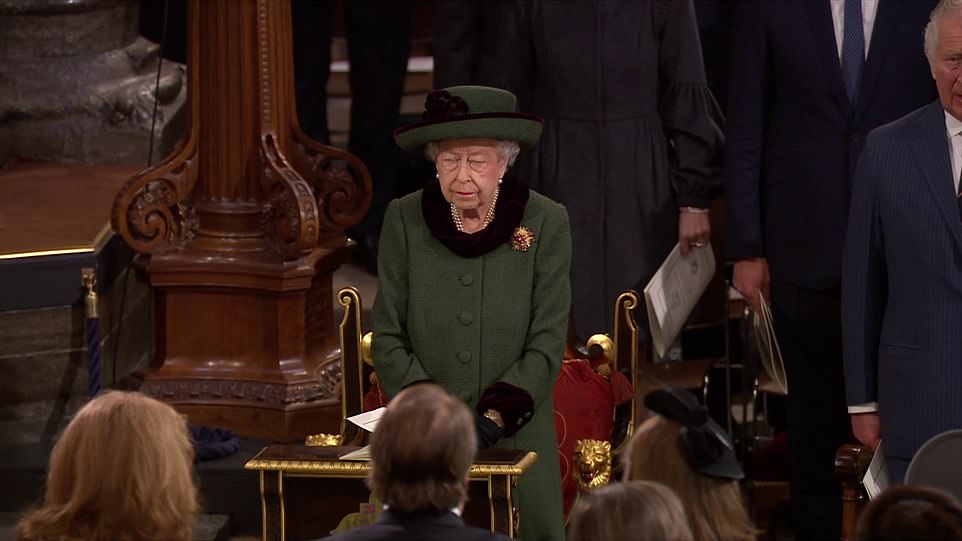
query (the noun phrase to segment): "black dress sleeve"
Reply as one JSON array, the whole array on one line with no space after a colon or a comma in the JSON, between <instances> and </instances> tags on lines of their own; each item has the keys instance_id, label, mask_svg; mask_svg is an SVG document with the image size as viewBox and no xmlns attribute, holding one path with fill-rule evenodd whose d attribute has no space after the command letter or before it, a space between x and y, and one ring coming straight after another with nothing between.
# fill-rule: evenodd
<instances>
[{"instance_id":1,"label":"black dress sleeve","mask_svg":"<svg viewBox=\"0 0 962 541\"><path fill-rule=\"evenodd\" d=\"M712 199L721 195L724 182L723 171L724 145L724 116L706 82L698 32L692 0L657 0L655 6L655 29L659 44L659 111L666 134L670 141L670 178L677 206L709 207Z\"/></svg>"}]
</instances>

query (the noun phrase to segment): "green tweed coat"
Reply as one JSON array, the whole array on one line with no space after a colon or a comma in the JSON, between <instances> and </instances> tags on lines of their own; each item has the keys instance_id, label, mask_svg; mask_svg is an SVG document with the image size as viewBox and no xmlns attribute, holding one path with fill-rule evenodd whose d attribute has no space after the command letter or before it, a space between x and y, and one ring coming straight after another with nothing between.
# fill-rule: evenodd
<instances>
[{"instance_id":1,"label":"green tweed coat","mask_svg":"<svg viewBox=\"0 0 962 541\"><path fill-rule=\"evenodd\" d=\"M407 384L430 378L464 400L473 411L483 390L499 380L524 389L535 399L534 416L515 436L501 440L497 447L528 449L538 452L537 462L520 478L517 494L522 540L564 540L562 502L552 390L562 365L570 300L569 273L571 254L568 214L561 205L531 191L521 224L535 234L528 251L517 250L508 242L476 258L459 257L433 237L422 215L421 190L392 202L387 209L380 238L378 291L373 310L373 356L380 383L390 397Z\"/></svg>"}]
</instances>

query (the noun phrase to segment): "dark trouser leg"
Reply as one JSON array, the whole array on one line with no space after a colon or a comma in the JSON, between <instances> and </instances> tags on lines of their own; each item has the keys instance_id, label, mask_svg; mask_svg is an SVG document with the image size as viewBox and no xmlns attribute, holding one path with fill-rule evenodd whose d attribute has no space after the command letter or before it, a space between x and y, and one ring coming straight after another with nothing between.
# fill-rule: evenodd
<instances>
[{"instance_id":1,"label":"dark trouser leg","mask_svg":"<svg viewBox=\"0 0 962 541\"><path fill-rule=\"evenodd\" d=\"M326 104L327 100L326 87L330 71L331 41L333 29L334 7L334 0L292 0L292 29L294 54L295 88L298 116L302 130L311 138L326 144L330 143Z\"/></svg>"},{"instance_id":2,"label":"dark trouser leg","mask_svg":"<svg viewBox=\"0 0 962 541\"><path fill-rule=\"evenodd\" d=\"M904 484L905 475L907 472L911 460L889 456L886 459L886 463L888 467L889 479L890 485L900 484Z\"/></svg>"},{"instance_id":3,"label":"dark trouser leg","mask_svg":"<svg viewBox=\"0 0 962 541\"><path fill-rule=\"evenodd\" d=\"M352 99L349 150L363 160L371 173L374 189L371 207L368 214L351 232L360 240L367 235L378 236L385 207L395 196L400 163L400 150L394 141L393 132L397 124L410 47L410 23L413 11L413 3L405 0L389 1L352 0L344 4L350 64L350 80Z\"/></svg>"},{"instance_id":4,"label":"dark trouser leg","mask_svg":"<svg viewBox=\"0 0 962 541\"><path fill-rule=\"evenodd\" d=\"M841 531L841 488L834 474L834 458L838 446L852 440L845 399L842 363L839 287L824 291L816 291L778 282L772 284L772 308L774 324L786 367L788 382L788 421L793 514L796 539L838 539Z\"/></svg>"}]
</instances>

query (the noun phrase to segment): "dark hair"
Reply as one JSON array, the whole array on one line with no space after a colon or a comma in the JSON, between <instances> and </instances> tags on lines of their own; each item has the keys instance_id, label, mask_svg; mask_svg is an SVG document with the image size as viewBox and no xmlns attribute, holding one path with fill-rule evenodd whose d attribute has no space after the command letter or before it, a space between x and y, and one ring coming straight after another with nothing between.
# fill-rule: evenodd
<instances>
[{"instance_id":1,"label":"dark hair","mask_svg":"<svg viewBox=\"0 0 962 541\"><path fill-rule=\"evenodd\" d=\"M474 459L477 447L473 416L462 401L451 395L435 384L421 383L404 389L389 403L371 438L372 469L367 481L373 496L389 506L394 513L411 514L429 511L448 511L467 500L467 474Z\"/></svg>"},{"instance_id":2,"label":"dark hair","mask_svg":"<svg viewBox=\"0 0 962 541\"><path fill-rule=\"evenodd\" d=\"M694 539L688 524L680 499L670 488L659 483L647 481L628 481L611 484L580 494L572 510L567 535L568 541L601 541L627 539L643 539L647 541L690 541Z\"/></svg>"},{"instance_id":3,"label":"dark hair","mask_svg":"<svg viewBox=\"0 0 962 541\"><path fill-rule=\"evenodd\" d=\"M855 532L855 539L865 541L873 540L878 541L904 539L929 540L962 540L962 508L956 500L946 492L930 487L911 485L896 485L887 489L875 499L871 500L860 515Z\"/></svg>"}]
</instances>

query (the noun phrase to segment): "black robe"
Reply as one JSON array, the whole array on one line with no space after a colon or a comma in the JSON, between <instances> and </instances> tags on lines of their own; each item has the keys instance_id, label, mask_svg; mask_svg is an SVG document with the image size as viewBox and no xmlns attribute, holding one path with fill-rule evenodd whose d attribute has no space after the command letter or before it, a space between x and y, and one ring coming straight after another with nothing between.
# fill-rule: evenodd
<instances>
[{"instance_id":1,"label":"black robe","mask_svg":"<svg viewBox=\"0 0 962 541\"><path fill-rule=\"evenodd\" d=\"M641 291L677 241L679 206L707 207L721 192L723 151L722 114L706 83L696 21L691 0L621 1L515 2L506 5L499 34L499 85L518 94L522 110L545 118L544 132L536 148L523 152L518 175L535 190L565 205L570 215L573 244L572 279L574 315L580 337L612 329L615 298L628 287Z\"/></svg>"}]
</instances>

